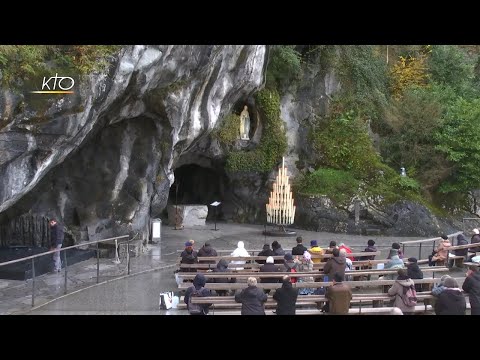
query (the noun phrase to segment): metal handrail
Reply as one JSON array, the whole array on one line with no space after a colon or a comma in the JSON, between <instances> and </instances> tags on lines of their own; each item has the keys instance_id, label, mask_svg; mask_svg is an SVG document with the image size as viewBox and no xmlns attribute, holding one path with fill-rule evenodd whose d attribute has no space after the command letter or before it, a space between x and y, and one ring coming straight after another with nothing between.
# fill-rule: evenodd
<instances>
[{"instance_id":1,"label":"metal handrail","mask_svg":"<svg viewBox=\"0 0 480 360\"><path fill-rule=\"evenodd\" d=\"M99 283L100 268L99 267L99 243L109 241L126 238L127 238L131 235L124 235L105 239L91 241L80 244L69 246L64 248L51 250L38 254L22 258L0 263L0 266L3 266L29 260L31 259L32 263L32 301L31 306L34 307L35 303L35 259L44 256L58 252L60 252L75 248L82 247L87 245L96 244L97 269L97 273L96 282ZM64 260L65 268L64 294L67 294L67 276L68 270L66 252L64 254ZM126 241L127 245L127 260L128 274L130 274L130 258L128 253L130 241L136 238L137 234L133 238Z\"/></svg>"},{"instance_id":2,"label":"metal handrail","mask_svg":"<svg viewBox=\"0 0 480 360\"><path fill-rule=\"evenodd\" d=\"M129 237L129 235L125 235L121 236L105 239L92 241L63 248L59 249L52 250L38 254L22 258L0 263L0 266L8 265L11 264L31 259L43 256L57 252L59 252L70 249L98 243L102 242L111 241L117 239Z\"/></svg>"},{"instance_id":3,"label":"metal handrail","mask_svg":"<svg viewBox=\"0 0 480 360\"><path fill-rule=\"evenodd\" d=\"M402 246L402 250L405 254L405 244L419 244L419 253L418 258L420 259L421 258L422 248L422 244L426 242L432 242L432 251L436 250L435 249L435 242L442 239L441 237L437 237L433 238L420 240L415 240L400 242ZM463 234L463 230L455 233L447 235L448 238L453 238L454 236L458 236L459 234Z\"/></svg>"}]
</instances>

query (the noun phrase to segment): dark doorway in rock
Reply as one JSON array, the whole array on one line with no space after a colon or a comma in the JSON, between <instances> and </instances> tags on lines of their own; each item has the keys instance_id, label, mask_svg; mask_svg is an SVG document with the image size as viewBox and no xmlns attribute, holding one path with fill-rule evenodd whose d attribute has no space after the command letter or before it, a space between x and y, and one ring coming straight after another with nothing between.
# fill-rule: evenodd
<instances>
[{"instance_id":1,"label":"dark doorway in rock","mask_svg":"<svg viewBox=\"0 0 480 360\"><path fill-rule=\"evenodd\" d=\"M228 179L224 171L200 166L195 164L187 164L174 169L175 181L170 188L168 204L174 205L177 200L179 205L184 204L197 204L208 205L215 201L219 201L223 203L225 199L225 192L228 183ZM210 205L207 220L214 221L214 211ZM223 219L222 205L218 209L218 220ZM176 194L177 185L178 183L178 194Z\"/></svg>"}]
</instances>

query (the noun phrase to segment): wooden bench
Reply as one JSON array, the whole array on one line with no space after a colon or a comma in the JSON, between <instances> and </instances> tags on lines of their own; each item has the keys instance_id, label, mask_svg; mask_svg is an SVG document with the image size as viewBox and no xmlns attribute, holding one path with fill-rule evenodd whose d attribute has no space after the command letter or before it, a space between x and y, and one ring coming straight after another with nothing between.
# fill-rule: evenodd
<instances>
[{"instance_id":1,"label":"wooden bench","mask_svg":"<svg viewBox=\"0 0 480 360\"><path fill-rule=\"evenodd\" d=\"M349 285L352 288L373 287L388 286L392 286L396 280L371 280L369 281L344 281L344 283ZM205 287L214 290L235 290L242 289L247 287L247 283L242 283L238 282L236 283L207 283ZM333 282L302 282L300 283L293 283L291 286L301 288L316 288L332 286ZM422 279L414 279L414 284L426 284L427 289L423 290L424 291L432 290L433 284L440 282L440 278L426 278ZM258 283L257 287L265 289L276 289L281 287L282 283ZM191 283L180 283L178 287L180 290L184 290L191 286ZM464 280L464 278L456 278L457 281Z\"/></svg>"},{"instance_id":2,"label":"wooden bench","mask_svg":"<svg viewBox=\"0 0 480 360\"><path fill-rule=\"evenodd\" d=\"M206 279L212 279L210 278L221 279L233 278L242 279L246 279L249 277L256 277L257 279L270 278L276 278L280 279L284 276L287 275L294 278L305 277L312 277L317 278L322 277L326 274L318 271L304 272L297 272L293 273L289 272L233 272L227 271L229 272L209 272L203 273ZM376 275L397 274L398 269L376 269L374 270L354 270L345 272L346 276L356 277L370 275ZM420 269L424 272L433 272L431 273L449 271L449 268L445 267L426 267ZM184 280L193 280L197 273L180 272L176 275Z\"/></svg>"},{"instance_id":3,"label":"wooden bench","mask_svg":"<svg viewBox=\"0 0 480 360\"><path fill-rule=\"evenodd\" d=\"M464 264L465 256L451 256L449 252L461 249L469 249L476 248L480 246L480 243L475 243L473 244L469 244L453 246L449 247L447 253L447 258L450 260L454 259L454 262L455 266L460 267L464 266ZM468 252L467 255L468 257Z\"/></svg>"}]
</instances>

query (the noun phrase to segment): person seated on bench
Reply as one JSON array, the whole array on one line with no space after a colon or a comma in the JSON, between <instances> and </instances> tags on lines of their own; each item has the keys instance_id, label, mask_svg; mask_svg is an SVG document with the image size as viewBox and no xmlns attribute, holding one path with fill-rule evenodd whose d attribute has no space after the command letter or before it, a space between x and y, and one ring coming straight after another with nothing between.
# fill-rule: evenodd
<instances>
[{"instance_id":1,"label":"person seated on bench","mask_svg":"<svg viewBox=\"0 0 480 360\"><path fill-rule=\"evenodd\" d=\"M270 249L270 245L268 244L264 244L261 252L259 252L257 256L274 256L274 254L272 250ZM266 260L256 260L257 263L261 264L265 264L266 262Z\"/></svg>"},{"instance_id":2,"label":"person seated on bench","mask_svg":"<svg viewBox=\"0 0 480 360\"><path fill-rule=\"evenodd\" d=\"M398 276L396 280L392 286L388 291L388 295L395 296L394 302L393 306L401 309L404 315L410 315L414 314L415 306L411 306L407 305L404 299L406 291L410 286L414 286L413 280L409 278L406 269L398 269ZM398 257L398 255L395 256Z\"/></svg>"},{"instance_id":3,"label":"person seated on bench","mask_svg":"<svg viewBox=\"0 0 480 360\"><path fill-rule=\"evenodd\" d=\"M297 272L297 269L298 263L295 262L293 258L292 254L288 253L284 255L284 263L283 265L284 269L282 269L284 272ZM296 278L295 277L295 281L292 282L296 282Z\"/></svg>"},{"instance_id":4,"label":"person seated on bench","mask_svg":"<svg viewBox=\"0 0 480 360\"><path fill-rule=\"evenodd\" d=\"M254 277L249 277L247 280L248 287L244 289L239 293L235 294L235 301L242 304L241 311L241 315L265 315L264 305L268 298L262 289L257 287L257 279Z\"/></svg>"},{"instance_id":5,"label":"person seated on bench","mask_svg":"<svg viewBox=\"0 0 480 360\"><path fill-rule=\"evenodd\" d=\"M206 288L205 289L206 279L202 273L198 273L195 277L193 281L193 285L187 289L184 297L184 301L187 306L187 310L189 306L189 299L194 291L196 291L199 297L207 297L212 296L211 290ZM209 311L209 307L213 304L199 304L203 311L200 315L207 315Z\"/></svg>"},{"instance_id":6,"label":"person seated on bench","mask_svg":"<svg viewBox=\"0 0 480 360\"><path fill-rule=\"evenodd\" d=\"M351 260L351 261L355 261L355 258L351 256L348 256L348 254L351 254L353 252L351 248L350 247L346 245L342 242L338 247L339 251L340 250L344 249L345 250L347 254L347 258Z\"/></svg>"},{"instance_id":7,"label":"person seated on bench","mask_svg":"<svg viewBox=\"0 0 480 360\"><path fill-rule=\"evenodd\" d=\"M231 253L231 256L236 257L248 257L250 256L248 252L246 250L243 241L239 241L237 244L237 248ZM232 264L236 264L243 265L247 262L244 260L239 260L237 261L231 261ZM241 267L237 267L232 270L242 270L245 268Z\"/></svg>"},{"instance_id":8,"label":"person seated on bench","mask_svg":"<svg viewBox=\"0 0 480 360\"><path fill-rule=\"evenodd\" d=\"M389 254L390 260L385 264L384 269L388 270L395 269L404 269L405 265L403 261L399 258L398 254L398 250L391 248ZM379 277L379 280L392 280L395 278L395 274L387 274Z\"/></svg>"},{"instance_id":9,"label":"person seated on bench","mask_svg":"<svg viewBox=\"0 0 480 360\"><path fill-rule=\"evenodd\" d=\"M303 255L304 252L307 251L307 248L302 244L303 240L304 239L300 236L299 235L296 239L297 244L296 246L292 248L292 250L291 254L294 255Z\"/></svg>"},{"instance_id":10,"label":"person seated on bench","mask_svg":"<svg viewBox=\"0 0 480 360\"><path fill-rule=\"evenodd\" d=\"M313 271L313 262L311 258L311 254L307 251L304 251L302 260L299 260L298 256L293 260L298 264L297 269L298 272L308 272ZM314 288L299 288L299 295L310 295L314 293ZM304 277L297 278L297 283L308 282L314 282L314 276L306 276Z\"/></svg>"},{"instance_id":11,"label":"person seated on bench","mask_svg":"<svg viewBox=\"0 0 480 360\"><path fill-rule=\"evenodd\" d=\"M259 269L260 272L276 272L280 271L278 266L274 264L274 260L273 257L269 256L266 260L266 264L262 265ZM276 278L262 278L261 277L260 282L265 283L278 283L280 279ZM265 293L270 293L270 289L264 289Z\"/></svg>"},{"instance_id":12,"label":"person seated on bench","mask_svg":"<svg viewBox=\"0 0 480 360\"><path fill-rule=\"evenodd\" d=\"M228 266L228 262L224 259L220 259L217 264L216 268L213 269L212 272L216 272L220 273L229 271ZM236 278L213 278L207 282L216 283L234 283L236 282ZM216 293L220 296L225 296L228 294L229 290L216 290Z\"/></svg>"},{"instance_id":13,"label":"person seated on bench","mask_svg":"<svg viewBox=\"0 0 480 360\"><path fill-rule=\"evenodd\" d=\"M464 248L466 249L457 249L453 251L455 256L463 256L465 261L467 260L468 256L468 248ZM463 234L459 234L458 236L457 234L457 246L463 245L467 245L468 241L467 240ZM450 260L449 261L449 267L453 266L456 259L452 259Z\"/></svg>"},{"instance_id":14,"label":"person seated on bench","mask_svg":"<svg viewBox=\"0 0 480 360\"><path fill-rule=\"evenodd\" d=\"M478 267L474 265L470 265L466 274L465 280L462 286L462 288L465 292L469 294L469 299L471 307L471 315L480 315L480 273Z\"/></svg>"},{"instance_id":15,"label":"person seated on bench","mask_svg":"<svg viewBox=\"0 0 480 360\"><path fill-rule=\"evenodd\" d=\"M207 242L205 242L204 246L201 248L200 249L197 254L198 257L212 257L217 256L217 253L215 249ZM211 260L213 261L205 261L202 263L210 263L214 264L215 262L215 260Z\"/></svg>"},{"instance_id":16,"label":"person seated on bench","mask_svg":"<svg viewBox=\"0 0 480 360\"><path fill-rule=\"evenodd\" d=\"M198 263L198 258L197 251L193 250L193 243L191 240L185 243L185 249L181 254L181 259L180 263L187 264L191 264ZM194 268L181 268L180 271L183 272L194 272L197 270Z\"/></svg>"},{"instance_id":17,"label":"person seated on bench","mask_svg":"<svg viewBox=\"0 0 480 360\"><path fill-rule=\"evenodd\" d=\"M272 298L277 301L276 314L279 315L295 315L296 303L298 295L298 290L292 287L291 279L288 275L284 275L282 279L282 287L276 290Z\"/></svg>"},{"instance_id":18,"label":"person seated on bench","mask_svg":"<svg viewBox=\"0 0 480 360\"><path fill-rule=\"evenodd\" d=\"M431 292L432 292L432 295L438 297L445 289L444 283L446 279L452 277L449 275L444 275L440 278L440 282L437 284L435 284Z\"/></svg>"},{"instance_id":19,"label":"person seated on bench","mask_svg":"<svg viewBox=\"0 0 480 360\"><path fill-rule=\"evenodd\" d=\"M367 241L367 246L364 251L365 252L377 252L377 248L375 246L375 241L371 239ZM375 259L375 255L371 255L369 256L363 256L358 259L363 261L367 260L373 260Z\"/></svg>"},{"instance_id":20,"label":"person seated on bench","mask_svg":"<svg viewBox=\"0 0 480 360\"><path fill-rule=\"evenodd\" d=\"M408 263L406 264L407 268L407 275L412 279L423 279L424 277L423 273L420 269L417 263L417 259L415 257L412 257L408 258ZM421 292L422 290L422 284L417 284L416 283L415 288L417 292Z\"/></svg>"},{"instance_id":21,"label":"person seated on bench","mask_svg":"<svg viewBox=\"0 0 480 360\"><path fill-rule=\"evenodd\" d=\"M312 254L310 255L322 255L324 254L324 250L320 247L318 245L317 240L311 240L310 243L311 248L307 250ZM321 261L321 259L319 258L313 258L312 260L314 264L319 264Z\"/></svg>"},{"instance_id":22,"label":"person seated on bench","mask_svg":"<svg viewBox=\"0 0 480 360\"><path fill-rule=\"evenodd\" d=\"M338 248L336 242L337 241L330 241L329 246L330 247L326 248L324 254L331 254L333 253L333 249ZM327 262L328 260L328 258L323 258L321 262Z\"/></svg>"},{"instance_id":23,"label":"person seated on bench","mask_svg":"<svg viewBox=\"0 0 480 360\"><path fill-rule=\"evenodd\" d=\"M451 245L450 241L446 235L442 235L442 238L439 243L434 253L431 258L431 263L432 263L436 266L442 266L446 265L446 262L448 254L448 249Z\"/></svg>"},{"instance_id":24,"label":"person seated on bench","mask_svg":"<svg viewBox=\"0 0 480 360\"><path fill-rule=\"evenodd\" d=\"M272 242L272 248L274 255L272 256L283 256L285 255L285 251L284 250L281 246L279 242L275 240L275 241ZM281 260L275 260L275 264L283 264L283 260L279 259Z\"/></svg>"},{"instance_id":25,"label":"person seated on bench","mask_svg":"<svg viewBox=\"0 0 480 360\"><path fill-rule=\"evenodd\" d=\"M340 257L346 258L345 259L345 279L346 281L350 281L351 280L351 276L348 276L347 272L352 271L353 269L353 265L352 261L348 258L347 257L347 253L345 249L343 248L338 250L340 250Z\"/></svg>"},{"instance_id":26,"label":"person seated on bench","mask_svg":"<svg viewBox=\"0 0 480 360\"><path fill-rule=\"evenodd\" d=\"M436 315L465 315L466 311L466 301L464 296L456 280L452 277L445 279L444 283L445 289L438 297L435 303L435 307L434 307Z\"/></svg>"},{"instance_id":27,"label":"person seated on bench","mask_svg":"<svg viewBox=\"0 0 480 360\"><path fill-rule=\"evenodd\" d=\"M342 280L345 277L346 259L345 257L340 257L340 251L337 247L333 251L333 257L328 260L324 267L324 273L329 279L333 279L333 274L338 273L342 276Z\"/></svg>"},{"instance_id":28,"label":"person seated on bench","mask_svg":"<svg viewBox=\"0 0 480 360\"><path fill-rule=\"evenodd\" d=\"M404 255L402 251L401 250L400 244L395 242L396 243L392 243L392 245L391 249L396 250L397 250L396 256L397 254L401 260L402 258L403 260ZM387 259L390 259L391 257L392 252L390 251L389 255L388 255Z\"/></svg>"},{"instance_id":29,"label":"person seated on bench","mask_svg":"<svg viewBox=\"0 0 480 360\"><path fill-rule=\"evenodd\" d=\"M473 244L480 243L480 238L479 229L476 228L472 230L474 234L471 238L471 242L469 243ZM469 257L468 261L472 261L471 259L476 256L476 252L479 251L480 251L478 248L472 248L467 251L474 253Z\"/></svg>"},{"instance_id":30,"label":"person seated on bench","mask_svg":"<svg viewBox=\"0 0 480 360\"><path fill-rule=\"evenodd\" d=\"M330 314L339 315L344 315L348 314L352 297L352 293L351 288L346 284L342 282L344 278L341 273L334 273L332 280L334 285L327 287L325 297L328 301L323 309L326 313Z\"/></svg>"}]
</instances>

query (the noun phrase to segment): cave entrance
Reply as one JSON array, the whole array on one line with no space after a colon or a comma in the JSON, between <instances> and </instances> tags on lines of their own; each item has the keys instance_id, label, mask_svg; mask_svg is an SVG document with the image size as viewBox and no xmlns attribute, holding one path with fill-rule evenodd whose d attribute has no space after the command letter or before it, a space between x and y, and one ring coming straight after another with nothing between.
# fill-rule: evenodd
<instances>
[{"instance_id":1,"label":"cave entrance","mask_svg":"<svg viewBox=\"0 0 480 360\"><path fill-rule=\"evenodd\" d=\"M228 187L228 179L225 173L222 169L215 169L201 166L194 164L187 164L179 167L174 170L175 180L170 188L168 204L173 205L178 201L178 205L191 204L197 204L208 205L215 201L225 202L225 192ZM215 213L210 205L207 218L208 221L213 221ZM218 211L218 220L224 219L223 206L219 206ZM177 185L178 183L178 194L176 194Z\"/></svg>"}]
</instances>

